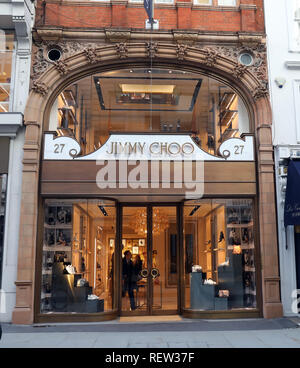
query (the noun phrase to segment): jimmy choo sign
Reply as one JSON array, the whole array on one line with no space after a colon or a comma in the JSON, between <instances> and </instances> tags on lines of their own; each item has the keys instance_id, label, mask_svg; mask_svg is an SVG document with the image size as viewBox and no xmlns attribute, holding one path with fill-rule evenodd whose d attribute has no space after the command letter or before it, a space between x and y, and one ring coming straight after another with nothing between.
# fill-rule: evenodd
<instances>
[{"instance_id":1,"label":"jimmy choo sign","mask_svg":"<svg viewBox=\"0 0 300 368\"><path fill-rule=\"evenodd\" d=\"M157 155L161 156L166 155L177 155L181 154L186 155L191 155L194 151L194 145L189 142L180 143L176 142L153 142L151 143L143 141L144 142L134 142L128 141L123 143L119 141L112 141L108 146L108 148L106 152L107 154L116 155L124 154L129 156L133 154L137 154L144 155L148 149L151 155Z\"/></svg>"},{"instance_id":2,"label":"jimmy choo sign","mask_svg":"<svg viewBox=\"0 0 300 368\"><path fill-rule=\"evenodd\" d=\"M237 138L231 138L221 144L219 150L220 156L214 156L201 149L193 140L190 135L183 134L173 135L158 134L154 135L148 135L136 134L132 135L126 134L112 134L104 145L95 151L84 156L80 154L80 146L76 140L70 137L56 137L51 133L45 133L44 160L148 160L179 161L254 161L254 156L253 137L247 134L243 139Z\"/></svg>"}]
</instances>

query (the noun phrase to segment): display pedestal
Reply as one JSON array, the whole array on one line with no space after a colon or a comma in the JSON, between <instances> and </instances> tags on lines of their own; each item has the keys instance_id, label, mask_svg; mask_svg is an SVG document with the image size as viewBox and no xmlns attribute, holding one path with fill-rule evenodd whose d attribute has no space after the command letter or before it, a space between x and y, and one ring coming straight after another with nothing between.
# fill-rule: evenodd
<instances>
[{"instance_id":1,"label":"display pedestal","mask_svg":"<svg viewBox=\"0 0 300 368\"><path fill-rule=\"evenodd\" d=\"M190 293L191 305L191 309L195 309L197 310L201 309L206 310L214 310L215 306L214 299L216 294L215 289L215 285L203 284L202 272L191 272L191 284Z\"/></svg>"},{"instance_id":2,"label":"display pedestal","mask_svg":"<svg viewBox=\"0 0 300 368\"><path fill-rule=\"evenodd\" d=\"M224 297L223 298L217 297L216 296L214 300L215 302L215 310L228 310L228 298Z\"/></svg>"}]
</instances>

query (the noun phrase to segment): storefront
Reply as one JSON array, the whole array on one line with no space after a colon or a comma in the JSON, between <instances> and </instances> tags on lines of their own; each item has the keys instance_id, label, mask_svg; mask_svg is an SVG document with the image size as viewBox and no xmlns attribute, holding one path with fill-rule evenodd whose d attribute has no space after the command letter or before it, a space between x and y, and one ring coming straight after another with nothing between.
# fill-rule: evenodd
<instances>
[{"instance_id":1,"label":"storefront","mask_svg":"<svg viewBox=\"0 0 300 368\"><path fill-rule=\"evenodd\" d=\"M268 141L255 127L256 116L249 103L249 97L223 76L212 73L201 67L155 63L150 64L143 62L106 67L95 67L53 84L52 93L42 83L34 85L28 116L33 113L38 99L42 98L43 124L41 131L37 120L27 118L31 141L41 141L41 159L38 168L39 176L25 175L24 203L31 204L26 196L33 184L38 188L33 219L28 219L25 243L29 243L29 235L36 236L36 257L27 268L24 264L16 284L23 289L23 306L17 302L15 310L15 324L31 315L36 322L55 321L91 321L115 318L120 315L181 314L188 317L207 318L259 317L280 314L278 300L276 266L265 271L270 274L262 281L260 230L262 226L263 206L259 198L259 181L264 172L258 169L256 146L264 144L265 159L269 158ZM34 275L34 282L25 281L25 275ZM270 225L273 220L270 216L266 223ZM50 82L48 74L43 80ZM274 254L276 248L269 243ZM57 63L52 72L57 73Z\"/></svg>"},{"instance_id":2,"label":"storefront","mask_svg":"<svg viewBox=\"0 0 300 368\"><path fill-rule=\"evenodd\" d=\"M0 195L0 286L2 282L2 276L3 258L4 250L5 218L6 207L7 185L9 156L9 138L0 137Z\"/></svg>"}]
</instances>

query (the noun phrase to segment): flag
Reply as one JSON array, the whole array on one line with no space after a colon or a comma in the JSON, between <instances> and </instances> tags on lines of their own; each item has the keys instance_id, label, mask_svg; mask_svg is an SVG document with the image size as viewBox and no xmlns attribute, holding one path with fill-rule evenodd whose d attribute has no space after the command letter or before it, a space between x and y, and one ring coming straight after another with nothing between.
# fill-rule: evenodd
<instances>
[{"instance_id":1,"label":"flag","mask_svg":"<svg viewBox=\"0 0 300 368\"><path fill-rule=\"evenodd\" d=\"M144 0L144 7L147 13L149 18L149 22L152 23L153 15L153 0Z\"/></svg>"}]
</instances>

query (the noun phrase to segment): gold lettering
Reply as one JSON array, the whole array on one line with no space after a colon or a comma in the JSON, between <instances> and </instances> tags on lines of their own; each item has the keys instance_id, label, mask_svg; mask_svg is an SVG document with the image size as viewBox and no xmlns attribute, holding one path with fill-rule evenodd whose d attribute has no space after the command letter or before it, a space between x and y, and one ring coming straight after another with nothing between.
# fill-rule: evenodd
<instances>
[{"instance_id":1,"label":"gold lettering","mask_svg":"<svg viewBox=\"0 0 300 368\"><path fill-rule=\"evenodd\" d=\"M158 152L153 151L153 149L155 146L159 146L159 143L158 142L154 142L150 145L149 149L151 154L156 154L160 153Z\"/></svg>"},{"instance_id":2,"label":"gold lettering","mask_svg":"<svg viewBox=\"0 0 300 368\"><path fill-rule=\"evenodd\" d=\"M127 142L124 143L124 146L120 141L119 143L119 147L120 149L118 153L121 154L123 152L127 153L126 152Z\"/></svg>"},{"instance_id":3,"label":"gold lettering","mask_svg":"<svg viewBox=\"0 0 300 368\"><path fill-rule=\"evenodd\" d=\"M129 142L128 153L130 154L134 152L136 154L137 149L136 145L138 144L136 143L133 144Z\"/></svg>"},{"instance_id":4,"label":"gold lettering","mask_svg":"<svg viewBox=\"0 0 300 368\"><path fill-rule=\"evenodd\" d=\"M146 144L145 141L142 145L139 141L138 143L141 154L145 153L144 152L145 144Z\"/></svg>"},{"instance_id":5,"label":"gold lettering","mask_svg":"<svg viewBox=\"0 0 300 368\"><path fill-rule=\"evenodd\" d=\"M162 143L160 144L161 146L161 154L162 154L164 150L166 154L168 149L168 144L166 143Z\"/></svg>"},{"instance_id":6,"label":"gold lettering","mask_svg":"<svg viewBox=\"0 0 300 368\"><path fill-rule=\"evenodd\" d=\"M110 153L107 149L106 153L109 154L113 154L113 148L114 142L111 142L111 146L110 149L111 147L111 151Z\"/></svg>"},{"instance_id":7,"label":"gold lettering","mask_svg":"<svg viewBox=\"0 0 300 368\"><path fill-rule=\"evenodd\" d=\"M172 155L176 155L180 153L181 149L180 145L178 143L174 142L172 142L168 147L168 152ZM172 146L176 146L177 148L177 152L172 152L171 149Z\"/></svg>"},{"instance_id":8,"label":"gold lettering","mask_svg":"<svg viewBox=\"0 0 300 368\"><path fill-rule=\"evenodd\" d=\"M191 143L187 142L183 144L182 147L182 151L183 153L189 155L187 154L192 154L194 151L194 147ZM190 147L190 151L188 148L188 153L185 149L186 147Z\"/></svg>"}]
</instances>

